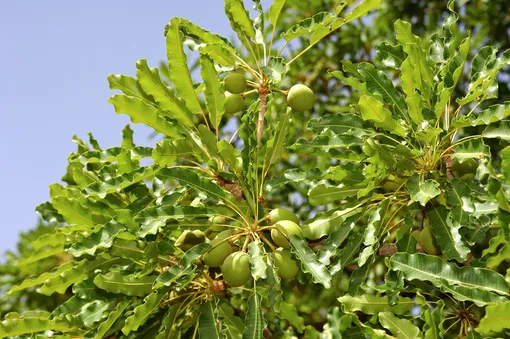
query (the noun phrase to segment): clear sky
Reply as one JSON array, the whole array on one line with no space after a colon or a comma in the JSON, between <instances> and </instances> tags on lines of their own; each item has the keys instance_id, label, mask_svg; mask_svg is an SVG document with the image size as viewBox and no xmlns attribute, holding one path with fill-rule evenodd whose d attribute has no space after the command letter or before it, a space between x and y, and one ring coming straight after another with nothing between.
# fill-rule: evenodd
<instances>
[{"instance_id":1,"label":"clear sky","mask_svg":"<svg viewBox=\"0 0 510 339\"><path fill-rule=\"evenodd\" d=\"M19 232L34 227L38 218L35 206L49 199L49 185L60 180L65 170L69 153L77 149L71 139L74 134L87 140L87 133L92 132L103 148L120 145L121 129L130 121L126 115L117 115L107 100L113 93L108 87L107 76L113 73L135 75L135 62L141 58L146 58L150 66L155 67L165 56L164 26L172 16L184 17L207 29L228 37L233 37L227 20L223 14L223 0L171 0L146 2L121 0L57 1L2 1L0 8L0 62L2 66L0 84L0 142L1 148L0 173L1 182L0 195L0 255L5 250L14 248ZM147 130L133 126L137 144L150 144Z\"/></svg>"}]
</instances>

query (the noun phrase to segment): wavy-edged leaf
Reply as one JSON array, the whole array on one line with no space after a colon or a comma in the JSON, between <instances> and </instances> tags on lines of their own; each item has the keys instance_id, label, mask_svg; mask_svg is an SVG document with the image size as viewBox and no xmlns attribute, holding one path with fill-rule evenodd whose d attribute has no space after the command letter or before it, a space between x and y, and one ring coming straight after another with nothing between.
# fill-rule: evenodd
<instances>
[{"instance_id":1,"label":"wavy-edged leaf","mask_svg":"<svg viewBox=\"0 0 510 339\"><path fill-rule=\"evenodd\" d=\"M170 339L175 337L175 331L177 327L175 322L176 322L178 314L181 304L178 303L170 306L161 323L161 325L155 338L156 339Z\"/></svg>"},{"instance_id":2,"label":"wavy-edged leaf","mask_svg":"<svg viewBox=\"0 0 510 339\"><path fill-rule=\"evenodd\" d=\"M103 182L97 182L89 185L82 191L88 196L96 196L102 199L108 194L120 192L126 188L132 185L143 181L152 177L156 173L157 167L155 166L149 166L147 167L143 167L136 169L131 172L120 175Z\"/></svg>"},{"instance_id":3,"label":"wavy-edged leaf","mask_svg":"<svg viewBox=\"0 0 510 339\"><path fill-rule=\"evenodd\" d=\"M452 126L455 127L473 126L484 125L488 125L497 122L506 118L510 115L510 102L505 102L504 104L500 104L491 106L478 113L472 113L468 115L463 115L459 117L452 120Z\"/></svg>"},{"instance_id":4,"label":"wavy-edged leaf","mask_svg":"<svg viewBox=\"0 0 510 339\"><path fill-rule=\"evenodd\" d=\"M17 266L21 268L25 267L28 265L35 263L39 261L56 255L64 252L64 245L57 245L57 246L46 248L41 249L37 251L32 252L32 254L27 258L22 258L17 261Z\"/></svg>"},{"instance_id":5,"label":"wavy-edged leaf","mask_svg":"<svg viewBox=\"0 0 510 339\"><path fill-rule=\"evenodd\" d=\"M303 239L296 235L291 235L289 238L291 244L292 250L296 256L296 257L301 263L301 268L305 273L309 273L312 277L313 282L322 284L326 288L331 288L331 283L332 277L326 266L319 261L317 259L314 252L308 247L307 243Z\"/></svg>"},{"instance_id":6,"label":"wavy-edged leaf","mask_svg":"<svg viewBox=\"0 0 510 339\"><path fill-rule=\"evenodd\" d=\"M139 262L144 259L144 250L139 247L137 241L133 240L126 240L117 238L114 241L108 252L111 256L119 257L132 260L132 261Z\"/></svg>"},{"instance_id":7,"label":"wavy-edged leaf","mask_svg":"<svg viewBox=\"0 0 510 339\"><path fill-rule=\"evenodd\" d=\"M456 145L455 152L450 157L458 159L462 162L466 159L473 159L490 158L490 150L489 146L485 145L482 139L473 139L462 142Z\"/></svg>"},{"instance_id":8,"label":"wavy-edged leaf","mask_svg":"<svg viewBox=\"0 0 510 339\"><path fill-rule=\"evenodd\" d=\"M179 97L186 103L186 107L194 114L202 113L202 108L196 95L187 61L186 55L184 51L183 42L183 35L180 29L180 26L182 21L180 18L174 17L167 26L166 37L167 54L170 79L174 85Z\"/></svg>"},{"instance_id":9,"label":"wavy-edged leaf","mask_svg":"<svg viewBox=\"0 0 510 339\"><path fill-rule=\"evenodd\" d=\"M175 95L174 90L166 85L161 79L157 68L149 68L146 59L141 59L136 63L137 71L137 75L140 84L146 93L150 95L154 98L165 115L180 122L184 125L190 127L194 126L192 114L186 106L186 103Z\"/></svg>"},{"instance_id":10,"label":"wavy-edged leaf","mask_svg":"<svg viewBox=\"0 0 510 339\"><path fill-rule=\"evenodd\" d=\"M131 302L127 301L120 301L116 306L108 315L106 320L101 323L94 332L90 333L91 334L86 336L95 339L102 339L113 325L120 317L124 312Z\"/></svg>"},{"instance_id":11,"label":"wavy-edged leaf","mask_svg":"<svg viewBox=\"0 0 510 339\"><path fill-rule=\"evenodd\" d=\"M163 286L169 286L175 282L180 282L182 288L190 281L189 277L193 274L196 268L196 264L202 255L211 245L207 243L202 243L192 248L185 253L179 262L179 264L171 267L166 271L157 277L153 288L155 289L159 288ZM183 278L189 279L187 281ZM182 280L185 280L183 284Z\"/></svg>"},{"instance_id":12,"label":"wavy-edged leaf","mask_svg":"<svg viewBox=\"0 0 510 339\"><path fill-rule=\"evenodd\" d=\"M378 99L382 100L385 103L391 105L393 111L397 117L404 119L409 125L410 123L409 117L407 114L405 101L400 94L395 88L388 76L383 72L375 69L374 65L364 62L363 62L358 65L358 72L365 80L367 90Z\"/></svg>"},{"instance_id":13,"label":"wavy-edged leaf","mask_svg":"<svg viewBox=\"0 0 510 339\"><path fill-rule=\"evenodd\" d=\"M470 251L464 244L461 236L459 230L461 226L454 216L448 213L447 209L444 206L440 205L439 206L435 206L427 210L427 215L430 220L430 227L432 227L433 233L441 248L443 254L449 259L453 259L459 262L465 261Z\"/></svg>"},{"instance_id":14,"label":"wavy-edged leaf","mask_svg":"<svg viewBox=\"0 0 510 339\"><path fill-rule=\"evenodd\" d=\"M387 329L398 339L410 339L423 338L422 334L420 333L420 329L416 326L410 321L406 319L402 319L397 317L391 312L380 312L378 315L379 321L383 327Z\"/></svg>"},{"instance_id":15,"label":"wavy-edged leaf","mask_svg":"<svg viewBox=\"0 0 510 339\"><path fill-rule=\"evenodd\" d=\"M420 317L425 323L422 328L423 333L427 339L436 339L443 338L444 334L443 322L442 321L444 317L444 308L445 304L443 300L438 300L436 306L432 311L427 301L424 297L417 293L416 299L416 303L420 304L420 309L422 313Z\"/></svg>"},{"instance_id":16,"label":"wavy-edged leaf","mask_svg":"<svg viewBox=\"0 0 510 339\"><path fill-rule=\"evenodd\" d=\"M5 337L13 338L25 334L41 332L52 330L55 331L64 331L68 330L69 325L64 321L49 320L49 312L39 311L31 311L20 315L14 312L7 314L6 318L0 324L0 338L7 338Z\"/></svg>"},{"instance_id":17,"label":"wavy-edged leaf","mask_svg":"<svg viewBox=\"0 0 510 339\"><path fill-rule=\"evenodd\" d=\"M258 239L251 242L248 246L248 252L250 256L251 269L251 273L255 281L259 279L259 278L263 279L267 279L267 266L266 262L264 258L266 254L263 244Z\"/></svg>"},{"instance_id":18,"label":"wavy-edged leaf","mask_svg":"<svg viewBox=\"0 0 510 339\"><path fill-rule=\"evenodd\" d=\"M106 302L102 300L93 300L82 307L80 311L77 315L77 318L81 320L85 326L89 327L95 323L98 322L107 317L106 312L111 308L113 303Z\"/></svg>"},{"instance_id":19,"label":"wavy-edged leaf","mask_svg":"<svg viewBox=\"0 0 510 339\"><path fill-rule=\"evenodd\" d=\"M180 139L165 139L161 141L156 144L156 148L152 152L152 157L155 162L160 166L165 167L173 165L176 160L185 158L193 155L193 150L187 139L184 138Z\"/></svg>"},{"instance_id":20,"label":"wavy-edged leaf","mask_svg":"<svg viewBox=\"0 0 510 339\"><path fill-rule=\"evenodd\" d=\"M53 207L57 210L59 214L63 216L66 222L70 225L74 225L87 226L91 227L97 224L97 222L94 217L94 214L87 208L81 205L79 199L71 199L64 196L55 196L52 200Z\"/></svg>"},{"instance_id":21,"label":"wavy-edged leaf","mask_svg":"<svg viewBox=\"0 0 510 339\"><path fill-rule=\"evenodd\" d=\"M404 137L406 133L404 129L400 123L393 118L391 112L386 108L385 108L383 103L375 98L370 96L363 95L360 99L358 103L359 109L360 107L362 117L365 121L369 120L374 121L375 126L382 128L394 134Z\"/></svg>"},{"instance_id":22,"label":"wavy-edged leaf","mask_svg":"<svg viewBox=\"0 0 510 339\"><path fill-rule=\"evenodd\" d=\"M482 133L482 136L486 138L496 138L501 139L506 141L510 141L510 121L500 121L493 124L488 125Z\"/></svg>"},{"instance_id":23,"label":"wavy-edged leaf","mask_svg":"<svg viewBox=\"0 0 510 339\"><path fill-rule=\"evenodd\" d=\"M306 238L312 240L316 240L326 235L329 235L338 230L347 218L357 214L361 212L360 208L361 204L343 210L337 211L330 215L323 216L321 215L317 217L311 221L307 221L302 225L303 235Z\"/></svg>"},{"instance_id":24,"label":"wavy-edged leaf","mask_svg":"<svg viewBox=\"0 0 510 339\"><path fill-rule=\"evenodd\" d=\"M206 101L207 108L209 113L209 118L214 129L218 133L221 120L225 112L224 106L225 104L225 95L222 89L219 77L214 65L213 60L206 54L200 54L201 76L205 85L204 94Z\"/></svg>"},{"instance_id":25,"label":"wavy-edged leaf","mask_svg":"<svg viewBox=\"0 0 510 339\"><path fill-rule=\"evenodd\" d=\"M471 289L475 289L479 292L492 292L504 295L509 296L508 291L509 287L503 276L495 271L482 268L467 266L459 267L436 256L416 253L417 254L397 253L390 258L389 265L390 270L401 271L407 280L411 280L415 279L419 280L432 282L435 286L440 287L445 282L454 287L457 286Z\"/></svg>"},{"instance_id":26,"label":"wavy-edged leaf","mask_svg":"<svg viewBox=\"0 0 510 339\"><path fill-rule=\"evenodd\" d=\"M256 33L254 28L254 24L249 16L248 12L245 8L242 0L225 0L225 10L227 17L228 17L232 27L239 37L240 41L244 41L248 37L255 40Z\"/></svg>"},{"instance_id":27,"label":"wavy-edged leaf","mask_svg":"<svg viewBox=\"0 0 510 339\"><path fill-rule=\"evenodd\" d=\"M309 141L303 139L299 139L296 143L289 147L295 151L306 152L313 152L317 150L328 151L333 148L349 148L356 145L363 145L363 140L355 136L347 135L337 135L331 131L327 131L322 134Z\"/></svg>"},{"instance_id":28,"label":"wavy-edged leaf","mask_svg":"<svg viewBox=\"0 0 510 339\"><path fill-rule=\"evenodd\" d=\"M96 231L91 234L86 238L80 241L73 244L68 250L74 257L79 257L85 254L92 255L99 249L106 249L111 247L114 239L121 231L126 230L124 226L114 221L112 221L104 225Z\"/></svg>"},{"instance_id":29,"label":"wavy-edged leaf","mask_svg":"<svg viewBox=\"0 0 510 339\"><path fill-rule=\"evenodd\" d=\"M367 133L363 126L363 121L358 115L350 114L330 114L316 119L312 119L308 121L307 127L315 133L319 134L326 130L330 130L337 134L350 134L358 137Z\"/></svg>"},{"instance_id":30,"label":"wavy-edged leaf","mask_svg":"<svg viewBox=\"0 0 510 339\"><path fill-rule=\"evenodd\" d=\"M118 258L111 258L103 256L100 256L91 261L83 260L79 262L74 262L74 266L72 269L64 271L60 274L47 280L40 289L41 294L50 295L55 292L62 294L64 293L70 285L78 283L84 280L97 270L101 270L101 271L109 269L112 265L117 264L125 263L125 260Z\"/></svg>"},{"instance_id":31,"label":"wavy-edged leaf","mask_svg":"<svg viewBox=\"0 0 510 339\"><path fill-rule=\"evenodd\" d=\"M309 18L300 21L291 27L286 31L281 33L280 37L288 42L296 38L301 36L310 34L317 30L326 28L330 23L332 23L336 16L335 14L327 12L321 12L316 14ZM342 5L340 10L346 6Z\"/></svg>"},{"instance_id":32,"label":"wavy-edged leaf","mask_svg":"<svg viewBox=\"0 0 510 339\"><path fill-rule=\"evenodd\" d=\"M176 126L164 118L163 117L164 113L157 108L146 103L138 98L117 94L109 98L108 102L113 105L117 114L125 114L129 115L133 123L142 123L152 128L156 131L172 138L179 138L180 135Z\"/></svg>"},{"instance_id":33,"label":"wavy-edged leaf","mask_svg":"<svg viewBox=\"0 0 510 339\"><path fill-rule=\"evenodd\" d=\"M102 275L97 275L94 279L94 284L99 288L111 293L122 294L130 296L144 296L151 293L153 284L156 278L155 276L146 276L138 277L133 274L128 275L117 271L112 271Z\"/></svg>"},{"instance_id":34,"label":"wavy-edged leaf","mask_svg":"<svg viewBox=\"0 0 510 339\"><path fill-rule=\"evenodd\" d=\"M380 312L391 312L394 314L404 314L410 311L416 304L413 300L409 298L399 297L397 305L389 305L387 296L377 296L370 294L365 294L358 296L353 296L347 295L337 298L342 305L343 309L350 312L360 311L366 314L377 314Z\"/></svg>"},{"instance_id":35,"label":"wavy-edged leaf","mask_svg":"<svg viewBox=\"0 0 510 339\"><path fill-rule=\"evenodd\" d=\"M126 95L131 97L135 97L143 101L148 105L155 106L154 101L145 93L138 80L138 79L124 75L120 74L113 75L108 76L108 80L110 89L115 90L120 90Z\"/></svg>"},{"instance_id":36,"label":"wavy-edged leaf","mask_svg":"<svg viewBox=\"0 0 510 339\"><path fill-rule=\"evenodd\" d=\"M275 163L280 158L285 142L286 137L290 122L290 116L291 110L287 109L286 113L282 115L279 121L275 127L273 137L268 140L266 145L265 156L265 164L268 166Z\"/></svg>"},{"instance_id":37,"label":"wavy-edged leaf","mask_svg":"<svg viewBox=\"0 0 510 339\"><path fill-rule=\"evenodd\" d=\"M157 172L156 177L161 180L164 181L171 179L174 179L181 183L183 186L187 186L195 189L195 190L207 193L208 196L217 198L218 199L228 199L229 195L219 186L212 181L208 179L202 177L192 170L183 168L163 168Z\"/></svg>"},{"instance_id":38,"label":"wavy-edged leaf","mask_svg":"<svg viewBox=\"0 0 510 339\"><path fill-rule=\"evenodd\" d=\"M416 174L412 175L407 182L407 187L412 201L418 201L422 206L426 205L428 201L437 196L441 193L440 186L438 182L432 179L426 179L425 181L423 176Z\"/></svg>"},{"instance_id":39,"label":"wavy-edged leaf","mask_svg":"<svg viewBox=\"0 0 510 339\"><path fill-rule=\"evenodd\" d=\"M24 279L22 283L18 285L14 285L9 291L8 294L23 290L30 287L36 286L42 284L51 279L58 276L64 272L72 269L75 263L71 262L67 262L54 268L49 272L45 272L37 276L30 276Z\"/></svg>"},{"instance_id":40,"label":"wavy-edged leaf","mask_svg":"<svg viewBox=\"0 0 510 339\"><path fill-rule=\"evenodd\" d=\"M355 196L362 190L366 188L366 184L352 185L346 185L342 184L338 186L334 186L325 184L321 184L312 188L308 193L309 201L312 206L326 205L332 202L341 200L346 198Z\"/></svg>"},{"instance_id":41,"label":"wavy-edged leaf","mask_svg":"<svg viewBox=\"0 0 510 339\"><path fill-rule=\"evenodd\" d=\"M330 265L330 258L336 255L339 251L343 251L340 248L341 244L346 240L350 232L354 227L356 223L348 219L344 221L339 218L337 223L341 226L337 230L330 234L319 251L317 255L317 259L321 262L326 265Z\"/></svg>"},{"instance_id":42,"label":"wavy-edged leaf","mask_svg":"<svg viewBox=\"0 0 510 339\"><path fill-rule=\"evenodd\" d=\"M120 147L115 147L104 150L99 151L95 150L85 152L70 158L69 160L74 162L78 162L83 165L91 164L95 163L102 164L100 163L116 162L120 154L127 151L131 159L136 160L143 158L147 158L151 157L152 147L134 146L130 148Z\"/></svg>"},{"instance_id":43,"label":"wavy-edged leaf","mask_svg":"<svg viewBox=\"0 0 510 339\"><path fill-rule=\"evenodd\" d=\"M148 208L142 211L135 217L135 221L141 224L140 228L137 233L139 236L144 237L149 234L156 234L161 227L165 226L168 220L176 220L188 218L204 218L215 215L218 213L215 209L187 206L162 205L162 206Z\"/></svg>"},{"instance_id":44,"label":"wavy-edged leaf","mask_svg":"<svg viewBox=\"0 0 510 339\"><path fill-rule=\"evenodd\" d=\"M268 17L270 22L273 27L276 27L277 22L285 4L286 0L274 0L272 4L269 9Z\"/></svg>"},{"instance_id":45,"label":"wavy-edged leaf","mask_svg":"<svg viewBox=\"0 0 510 339\"><path fill-rule=\"evenodd\" d=\"M224 326L223 333L230 339L242 339L242 334L244 330L244 321L239 317L234 315L234 309L227 300L221 301L218 307L219 317L222 322Z\"/></svg>"},{"instance_id":46,"label":"wavy-edged leaf","mask_svg":"<svg viewBox=\"0 0 510 339\"><path fill-rule=\"evenodd\" d=\"M132 331L137 331L139 327L145 323L147 319L155 310L159 310L160 304L167 295L167 291L160 291L152 293L145 297L142 304L138 306L134 309L133 314L126 319L124 327L123 326L122 331L126 336Z\"/></svg>"},{"instance_id":47,"label":"wavy-edged leaf","mask_svg":"<svg viewBox=\"0 0 510 339\"><path fill-rule=\"evenodd\" d=\"M488 305L485 309L485 316L481 320L478 326L475 330L480 333L487 335L495 333L501 332L505 329L510 328L510 301L506 301L501 303Z\"/></svg>"},{"instance_id":48,"label":"wavy-edged leaf","mask_svg":"<svg viewBox=\"0 0 510 339\"><path fill-rule=\"evenodd\" d=\"M281 301L280 306L280 313L278 314L279 318L287 320L299 333L303 333L304 329L305 329L304 320L298 313L296 309L295 305L288 303L284 301Z\"/></svg>"},{"instance_id":49,"label":"wavy-edged leaf","mask_svg":"<svg viewBox=\"0 0 510 339\"><path fill-rule=\"evenodd\" d=\"M401 79L402 89L405 95L405 101L407 105L409 115L412 120L416 125L420 125L424 119L422 112L424 105L424 101L422 96L415 88L414 84L414 80L413 69L410 62L410 58L407 58L401 65Z\"/></svg>"},{"instance_id":50,"label":"wavy-edged leaf","mask_svg":"<svg viewBox=\"0 0 510 339\"><path fill-rule=\"evenodd\" d=\"M380 62L385 66L394 69L400 69L402 64L406 58L403 48L401 45L392 46L386 42L382 42L377 45L376 52L376 59Z\"/></svg>"},{"instance_id":51,"label":"wavy-edged leaf","mask_svg":"<svg viewBox=\"0 0 510 339\"><path fill-rule=\"evenodd\" d=\"M199 310L200 314L199 319L198 330L200 338L204 338L219 339L224 337L222 334L222 325L218 318L218 312L216 302L213 300L206 303L200 305Z\"/></svg>"},{"instance_id":52,"label":"wavy-edged leaf","mask_svg":"<svg viewBox=\"0 0 510 339\"><path fill-rule=\"evenodd\" d=\"M247 306L248 308L245 321L245 328L243 334L243 339L258 339L263 338L263 333L264 329L267 325L263 315L262 308L262 296L256 292L248 298Z\"/></svg>"}]
</instances>

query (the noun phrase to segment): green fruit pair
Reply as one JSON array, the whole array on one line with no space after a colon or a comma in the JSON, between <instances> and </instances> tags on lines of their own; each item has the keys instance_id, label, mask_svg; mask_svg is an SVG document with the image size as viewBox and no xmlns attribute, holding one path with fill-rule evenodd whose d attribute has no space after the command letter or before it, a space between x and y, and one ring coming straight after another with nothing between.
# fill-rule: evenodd
<instances>
[{"instance_id":1,"label":"green fruit pair","mask_svg":"<svg viewBox=\"0 0 510 339\"><path fill-rule=\"evenodd\" d=\"M279 248L274 251L271 254L276 267L278 268L277 274L283 279L291 279L295 277L298 273L299 269L296 263L293 259L290 251L282 248Z\"/></svg>"},{"instance_id":2,"label":"green fruit pair","mask_svg":"<svg viewBox=\"0 0 510 339\"><path fill-rule=\"evenodd\" d=\"M251 278L251 265L249 259L249 255L244 252L236 252L231 254L226 258L221 266L221 269L225 282L229 285L233 287L237 287L245 285Z\"/></svg>"},{"instance_id":3,"label":"green fruit pair","mask_svg":"<svg viewBox=\"0 0 510 339\"><path fill-rule=\"evenodd\" d=\"M269 219L272 224L276 223L283 220L289 220L297 224L299 224L299 218L292 212L286 209L282 208L277 208L272 210L269 214Z\"/></svg>"},{"instance_id":4,"label":"green fruit pair","mask_svg":"<svg viewBox=\"0 0 510 339\"><path fill-rule=\"evenodd\" d=\"M313 91L308 87L301 84L293 85L288 92L287 98L287 102L290 107L295 110L300 111L304 111L312 109L314 105L315 100L315 96Z\"/></svg>"},{"instance_id":5,"label":"green fruit pair","mask_svg":"<svg viewBox=\"0 0 510 339\"><path fill-rule=\"evenodd\" d=\"M205 264L211 267L218 267L222 265L227 257L232 253L232 247L225 239L231 235L230 231L223 231L217 235L215 239L210 243L211 247L209 251L204 254L203 259Z\"/></svg>"},{"instance_id":6,"label":"green fruit pair","mask_svg":"<svg viewBox=\"0 0 510 339\"><path fill-rule=\"evenodd\" d=\"M202 231L198 230L188 231L190 230L185 230L179 237L176 241L175 244L176 247L182 249L180 250L186 251L190 249L194 246L202 243L205 242L206 238L205 234Z\"/></svg>"},{"instance_id":7,"label":"green fruit pair","mask_svg":"<svg viewBox=\"0 0 510 339\"><path fill-rule=\"evenodd\" d=\"M238 73L229 73L224 79L224 86L225 90L233 94L239 94L245 91L247 84L245 77L242 74Z\"/></svg>"},{"instance_id":8,"label":"green fruit pair","mask_svg":"<svg viewBox=\"0 0 510 339\"><path fill-rule=\"evenodd\" d=\"M476 175L476 171L478 166L477 162L473 159L465 159L462 163L456 158L453 162L451 169L453 176L463 181L470 181L474 179Z\"/></svg>"},{"instance_id":9,"label":"green fruit pair","mask_svg":"<svg viewBox=\"0 0 510 339\"><path fill-rule=\"evenodd\" d=\"M282 220L274 224L274 227L271 232L271 236L275 244L281 247L286 248L290 248L290 243L288 239L290 235L294 234L302 236L302 231L299 225L292 221L288 220Z\"/></svg>"}]
</instances>

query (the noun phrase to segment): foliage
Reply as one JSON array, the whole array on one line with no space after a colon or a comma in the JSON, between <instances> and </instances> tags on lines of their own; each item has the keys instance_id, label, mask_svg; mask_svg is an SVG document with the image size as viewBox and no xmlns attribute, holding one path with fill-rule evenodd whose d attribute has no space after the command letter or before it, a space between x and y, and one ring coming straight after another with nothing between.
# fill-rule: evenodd
<instances>
[{"instance_id":1,"label":"foliage","mask_svg":"<svg viewBox=\"0 0 510 339\"><path fill-rule=\"evenodd\" d=\"M510 313L509 225L510 131L510 104L498 97L499 75L510 63L510 50L499 50L491 44L482 47L479 35L495 31L475 29L471 35L451 2L431 22L443 22L438 28L419 19L414 25L394 15L391 5L372 0L334 6L329 12L319 11L337 1L322 1L303 21L289 21L305 2L276 0L265 13L259 0L253 0L255 19L239 0L225 0L225 13L238 37L238 46L181 18L172 18L165 29L168 65L150 69L144 58L136 63L136 77L110 75L110 87L121 92L109 98L117 113L129 115L133 123L144 123L163 137L154 147L136 146L129 125L123 130L121 146L103 150L91 134L88 144L75 137L78 148L70 157L63 183L50 185L51 201L36 208L49 226L41 226L22 239L18 257L11 254L2 270L9 273L2 282L2 312L11 311L0 324L0 337L16 337L157 338L368 337L437 338L507 336ZM301 81L316 93L314 109L301 111L287 107L288 89ZM220 78L234 71L246 77L248 89L237 97L236 109L227 109L230 94L225 92ZM203 258L220 252L221 267L208 267ZM186 46L196 53L198 63L189 67ZM380 28L389 17L393 20L391 34ZM191 74L199 67L201 79L197 84ZM461 15L470 24L472 9ZM270 212L282 207L296 211L297 217L289 211ZM375 30L362 27L372 19ZM338 49L351 44L347 52Z\"/></svg>"}]
</instances>

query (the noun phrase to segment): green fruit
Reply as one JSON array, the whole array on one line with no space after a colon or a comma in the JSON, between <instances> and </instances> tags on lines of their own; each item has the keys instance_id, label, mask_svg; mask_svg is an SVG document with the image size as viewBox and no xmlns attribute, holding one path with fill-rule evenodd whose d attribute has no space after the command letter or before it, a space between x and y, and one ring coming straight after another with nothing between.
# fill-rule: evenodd
<instances>
[{"instance_id":1,"label":"green fruit","mask_svg":"<svg viewBox=\"0 0 510 339\"><path fill-rule=\"evenodd\" d=\"M292 109L300 111L310 110L314 106L315 98L314 92L310 88L306 86L301 84L293 85L288 92L287 100L288 104Z\"/></svg>"},{"instance_id":2,"label":"green fruit","mask_svg":"<svg viewBox=\"0 0 510 339\"><path fill-rule=\"evenodd\" d=\"M269 214L269 219L272 224L274 224L280 221L284 220L288 220L292 221L297 224L299 224L299 219L294 213L289 210L282 208L277 208L272 210Z\"/></svg>"},{"instance_id":3,"label":"green fruit","mask_svg":"<svg viewBox=\"0 0 510 339\"><path fill-rule=\"evenodd\" d=\"M213 224L211 227L212 230L218 232L222 231L226 229L226 226L224 226L226 223L226 218L222 216L213 216L209 218L209 221Z\"/></svg>"},{"instance_id":4,"label":"green fruit","mask_svg":"<svg viewBox=\"0 0 510 339\"><path fill-rule=\"evenodd\" d=\"M210 227L204 232L206 237L210 240L212 240L216 238L216 237L220 232L213 230L212 227Z\"/></svg>"},{"instance_id":5,"label":"green fruit","mask_svg":"<svg viewBox=\"0 0 510 339\"><path fill-rule=\"evenodd\" d=\"M211 267L218 267L222 265L225 260L232 252L232 247L227 241L221 242L225 239L230 235L230 231L225 231L220 233L219 233L217 237L210 243L211 249L204 255L203 260L205 264Z\"/></svg>"},{"instance_id":6,"label":"green fruit","mask_svg":"<svg viewBox=\"0 0 510 339\"><path fill-rule=\"evenodd\" d=\"M233 94L226 92L225 95L225 102L224 106L225 110L225 114L233 114L238 112L245 109L245 102L243 97L241 95L237 94Z\"/></svg>"},{"instance_id":7,"label":"green fruit","mask_svg":"<svg viewBox=\"0 0 510 339\"><path fill-rule=\"evenodd\" d=\"M441 252L439 245L437 243L431 227L424 227L420 234L419 241L420 246L421 246L425 253L429 254L436 255L440 254Z\"/></svg>"},{"instance_id":8,"label":"green fruit","mask_svg":"<svg viewBox=\"0 0 510 339\"><path fill-rule=\"evenodd\" d=\"M296 263L292 258L291 252L282 248L274 250L271 255L278 270L277 273L281 278L286 279L291 279L295 277L298 273L299 269Z\"/></svg>"},{"instance_id":9,"label":"green fruit","mask_svg":"<svg viewBox=\"0 0 510 339\"><path fill-rule=\"evenodd\" d=\"M243 93L247 86L247 84L245 77L242 74L238 73L229 73L224 79L224 86L225 90L233 94L238 94Z\"/></svg>"},{"instance_id":10,"label":"green fruit","mask_svg":"<svg viewBox=\"0 0 510 339\"><path fill-rule=\"evenodd\" d=\"M421 231L421 230L414 230L411 234L411 236L415 238L418 242L420 237Z\"/></svg>"},{"instance_id":11,"label":"green fruit","mask_svg":"<svg viewBox=\"0 0 510 339\"><path fill-rule=\"evenodd\" d=\"M476 175L476 171L478 166L477 162L473 159L465 159L462 163L457 159L455 159L451 167L452 173L454 177L464 181L470 181L474 179Z\"/></svg>"},{"instance_id":12,"label":"green fruit","mask_svg":"<svg viewBox=\"0 0 510 339\"><path fill-rule=\"evenodd\" d=\"M186 230L179 236L174 245L184 251L186 251L190 249L194 246L203 243L206 239L205 235L202 231L198 230L188 231L190 230Z\"/></svg>"},{"instance_id":13,"label":"green fruit","mask_svg":"<svg viewBox=\"0 0 510 339\"><path fill-rule=\"evenodd\" d=\"M251 278L251 267L248 254L244 252L236 252L231 254L226 258L221 266L223 277L227 284L233 287L237 287L242 286L248 282Z\"/></svg>"},{"instance_id":14,"label":"green fruit","mask_svg":"<svg viewBox=\"0 0 510 339\"><path fill-rule=\"evenodd\" d=\"M290 244L288 238L290 235L294 234L302 236L302 231L299 225L292 221L288 220L283 220L278 222L274 224L275 228L271 232L271 236L275 244L281 247L285 248L289 248Z\"/></svg>"}]
</instances>

